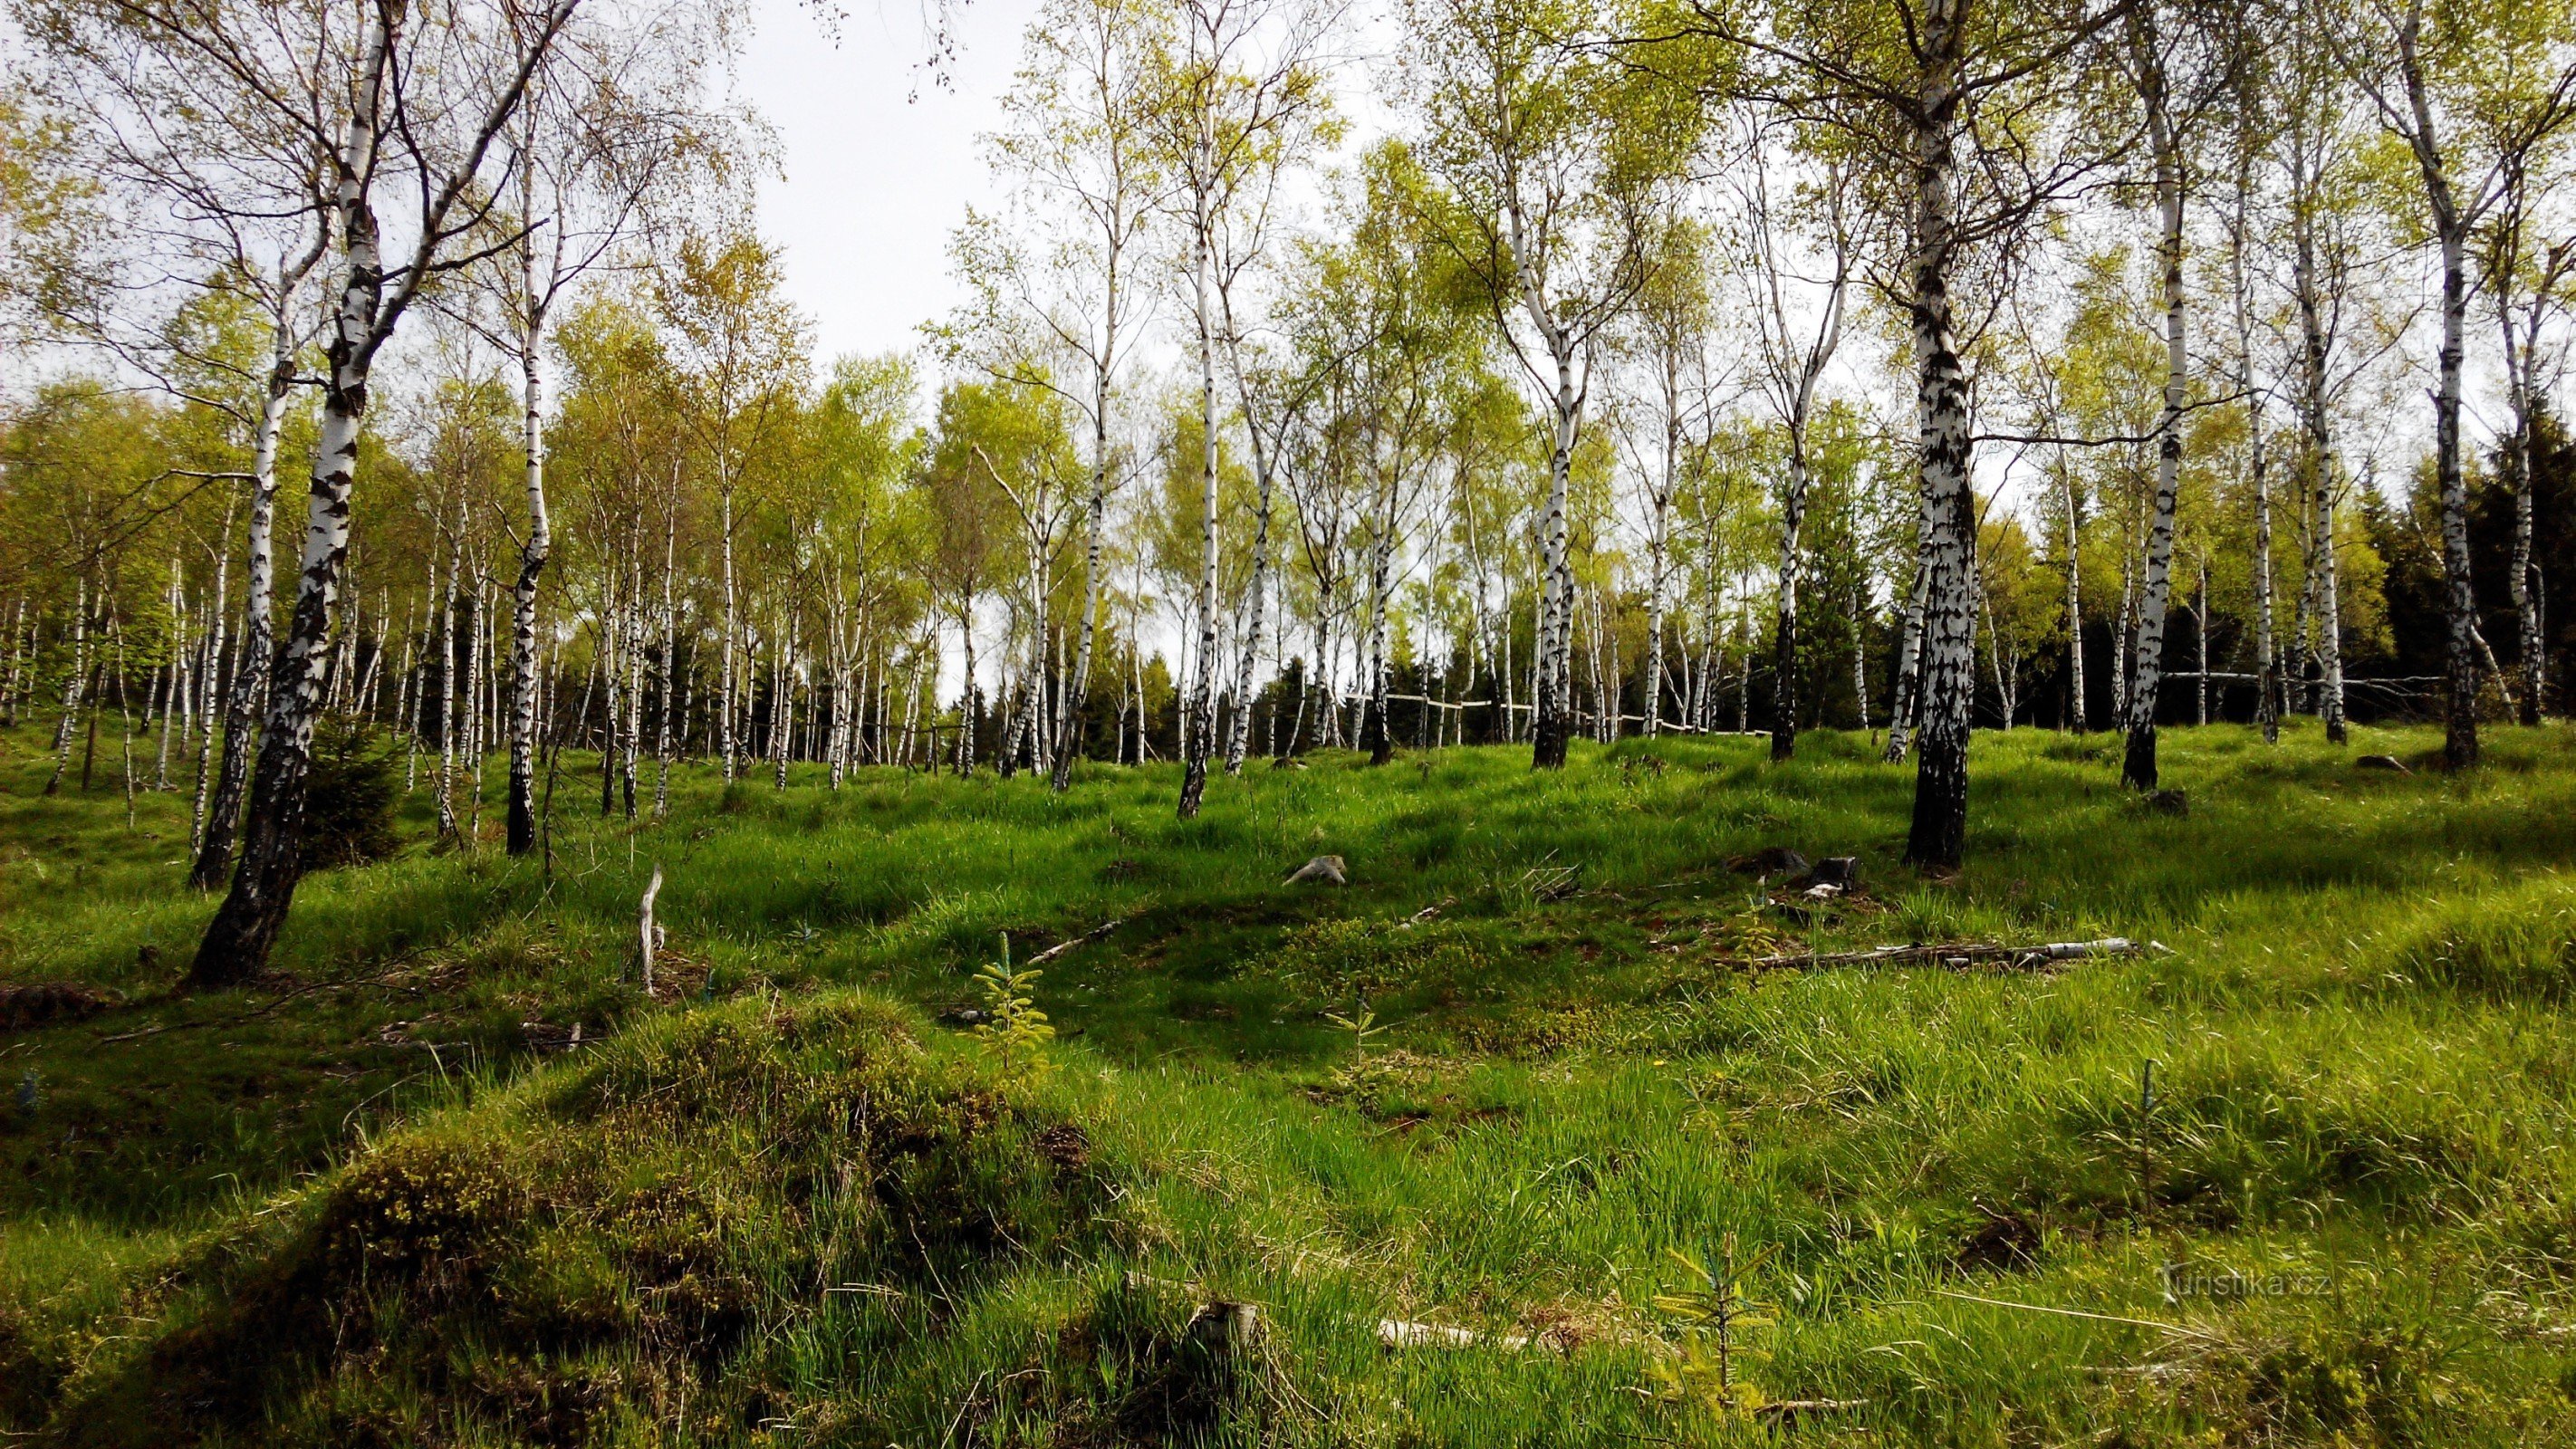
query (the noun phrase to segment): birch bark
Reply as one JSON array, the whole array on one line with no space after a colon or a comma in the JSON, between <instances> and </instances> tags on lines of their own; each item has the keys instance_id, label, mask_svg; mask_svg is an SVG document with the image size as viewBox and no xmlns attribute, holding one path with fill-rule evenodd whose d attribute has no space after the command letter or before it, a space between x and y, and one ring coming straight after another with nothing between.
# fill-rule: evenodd
<instances>
[{"instance_id":1,"label":"birch bark","mask_svg":"<svg viewBox=\"0 0 2576 1449\"><path fill-rule=\"evenodd\" d=\"M2133 678L2129 692L2123 781L2145 792L2157 788L2157 715L2164 638L2171 599L2171 570L2182 445L2181 425L2188 389L2187 317L2184 272L2184 176L2180 140L2167 104L2167 79L2150 6L2133 21L2139 69L2139 88L2144 104L2162 228L2158 251L2161 260L2166 364L2164 403L2156 428L2157 474L2146 548Z\"/></svg>"},{"instance_id":2,"label":"birch bark","mask_svg":"<svg viewBox=\"0 0 2576 1449\"><path fill-rule=\"evenodd\" d=\"M1926 597L1920 636L1920 703L1916 793L1906 857L1920 866L1952 869L1963 854L1969 790L1967 760L1972 700L1975 524L1970 487L1971 460L1965 375L1955 347L1947 271L1955 242L1954 197L1960 0L1931 0L1922 13L1922 66L1911 116L1915 132L1914 226L1909 317L1916 357Z\"/></svg>"}]
</instances>

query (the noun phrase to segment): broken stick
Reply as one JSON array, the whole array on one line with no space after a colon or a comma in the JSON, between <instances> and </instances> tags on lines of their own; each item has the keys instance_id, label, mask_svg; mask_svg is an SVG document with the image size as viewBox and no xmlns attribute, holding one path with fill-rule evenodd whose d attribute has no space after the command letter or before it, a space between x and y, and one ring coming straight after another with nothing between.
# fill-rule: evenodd
<instances>
[{"instance_id":1,"label":"broken stick","mask_svg":"<svg viewBox=\"0 0 2576 1449\"><path fill-rule=\"evenodd\" d=\"M2007 969L2026 969L2059 961L2096 956L2136 955L2140 947L2126 938L2115 937L2092 941L2051 943L2017 946L1989 944L1913 944L1842 953L1781 955L1759 958L1743 963L1755 969L1913 963L1924 962L1959 968L1981 963L1997 963Z\"/></svg>"}]
</instances>

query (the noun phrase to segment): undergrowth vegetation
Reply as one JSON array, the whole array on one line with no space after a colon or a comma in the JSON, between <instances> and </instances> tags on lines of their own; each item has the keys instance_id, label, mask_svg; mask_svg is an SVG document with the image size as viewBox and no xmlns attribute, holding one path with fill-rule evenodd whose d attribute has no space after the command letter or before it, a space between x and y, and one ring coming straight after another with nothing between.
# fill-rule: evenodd
<instances>
[{"instance_id":1,"label":"undergrowth vegetation","mask_svg":"<svg viewBox=\"0 0 2576 1449\"><path fill-rule=\"evenodd\" d=\"M1198 821L1171 818L1172 772L1085 767L1074 786L863 771L838 792L801 773L785 792L682 771L666 823L600 819L568 756L546 861L429 846L426 788L397 796L392 854L307 879L271 977L226 994L176 989L211 902L187 892L182 796L37 795L47 763L32 731L0 739L0 1254L0 1426L42 1442L112 1445L1616 1445L1667 1442L2518 1445L2576 1442L2576 866L2576 742L2560 730L2499 733L2474 778L2359 771L2315 735L2172 731L2164 767L2187 812L2146 809L2099 742L2025 732L1980 738L1968 869L1932 880L1899 867L1910 781L1857 737L1809 735L1786 767L1748 740L1628 742L1535 777L1518 751L1446 750L1372 769L1349 755L1220 782ZM1832 965L1833 953L1905 942L2023 944L2121 936L2154 947L2034 970ZM1781 851L1859 858L1860 889L1812 898L1783 876ZM647 995L634 959L635 901L657 866L667 943ZM2433 734L2362 729L2350 752L2424 757ZM1347 888L1282 882L1319 854L1347 860ZM399 792L400 759L359 770Z\"/></svg>"}]
</instances>

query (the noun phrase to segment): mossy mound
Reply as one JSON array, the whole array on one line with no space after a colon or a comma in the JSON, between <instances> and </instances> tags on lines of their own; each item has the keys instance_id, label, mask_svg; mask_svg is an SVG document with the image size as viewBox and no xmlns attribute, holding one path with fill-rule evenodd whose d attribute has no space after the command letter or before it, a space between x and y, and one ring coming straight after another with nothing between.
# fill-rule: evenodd
<instances>
[{"instance_id":1,"label":"mossy mound","mask_svg":"<svg viewBox=\"0 0 2576 1449\"><path fill-rule=\"evenodd\" d=\"M113 1344L73 1371L48 1431L59 1442L86 1444L564 1444L723 1437L787 1422L793 1407L776 1366L783 1348L846 1293L938 1307L998 1272L1060 1258L1076 1247L1104 1198L1078 1124L1049 1118L964 1062L919 1047L899 1014L862 998L811 1004L750 1003L667 1020L484 1103L383 1142L316 1186L199 1243L169 1275L135 1290L151 1326L120 1353Z\"/></svg>"}]
</instances>

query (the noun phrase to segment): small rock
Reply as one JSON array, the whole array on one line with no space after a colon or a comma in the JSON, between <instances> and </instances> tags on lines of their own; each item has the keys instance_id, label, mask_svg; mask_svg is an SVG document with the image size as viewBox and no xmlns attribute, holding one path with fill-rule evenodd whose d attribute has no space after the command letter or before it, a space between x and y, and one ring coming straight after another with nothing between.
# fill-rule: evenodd
<instances>
[{"instance_id":1,"label":"small rock","mask_svg":"<svg viewBox=\"0 0 2576 1449\"><path fill-rule=\"evenodd\" d=\"M983 1023L987 1018L986 1013L979 1009L971 1007L955 1007L939 1013L938 1020L947 1024L971 1026Z\"/></svg>"},{"instance_id":2,"label":"small rock","mask_svg":"<svg viewBox=\"0 0 2576 1449\"><path fill-rule=\"evenodd\" d=\"M1857 856L1821 858L1795 884L1808 890L1812 894L1817 888L1832 887L1831 894L1847 893L1859 884L1859 864Z\"/></svg>"},{"instance_id":3,"label":"small rock","mask_svg":"<svg viewBox=\"0 0 2576 1449\"><path fill-rule=\"evenodd\" d=\"M1338 855L1322 855L1313 858L1288 876L1287 884L1319 883L1341 886L1348 884L1344 859Z\"/></svg>"},{"instance_id":4,"label":"small rock","mask_svg":"<svg viewBox=\"0 0 2576 1449\"><path fill-rule=\"evenodd\" d=\"M2404 774L2412 774L2411 768L2391 755L2375 754L2358 757L2353 763L2356 769L2389 771Z\"/></svg>"},{"instance_id":5,"label":"small rock","mask_svg":"<svg viewBox=\"0 0 2576 1449\"><path fill-rule=\"evenodd\" d=\"M1040 1131L1031 1142L1037 1155L1060 1170L1077 1172L1088 1165L1091 1145L1082 1127L1070 1122L1058 1122Z\"/></svg>"},{"instance_id":6,"label":"small rock","mask_svg":"<svg viewBox=\"0 0 2576 1449\"><path fill-rule=\"evenodd\" d=\"M1811 863L1797 850L1780 846L1773 846L1729 861L1730 867L1738 873L1766 876L1803 876L1811 870Z\"/></svg>"},{"instance_id":7,"label":"small rock","mask_svg":"<svg viewBox=\"0 0 2576 1449\"><path fill-rule=\"evenodd\" d=\"M2146 798L2148 807L2156 812L2175 816L2188 816L2189 806L2187 792L2177 789L2157 790Z\"/></svg>"}]
</instances>

